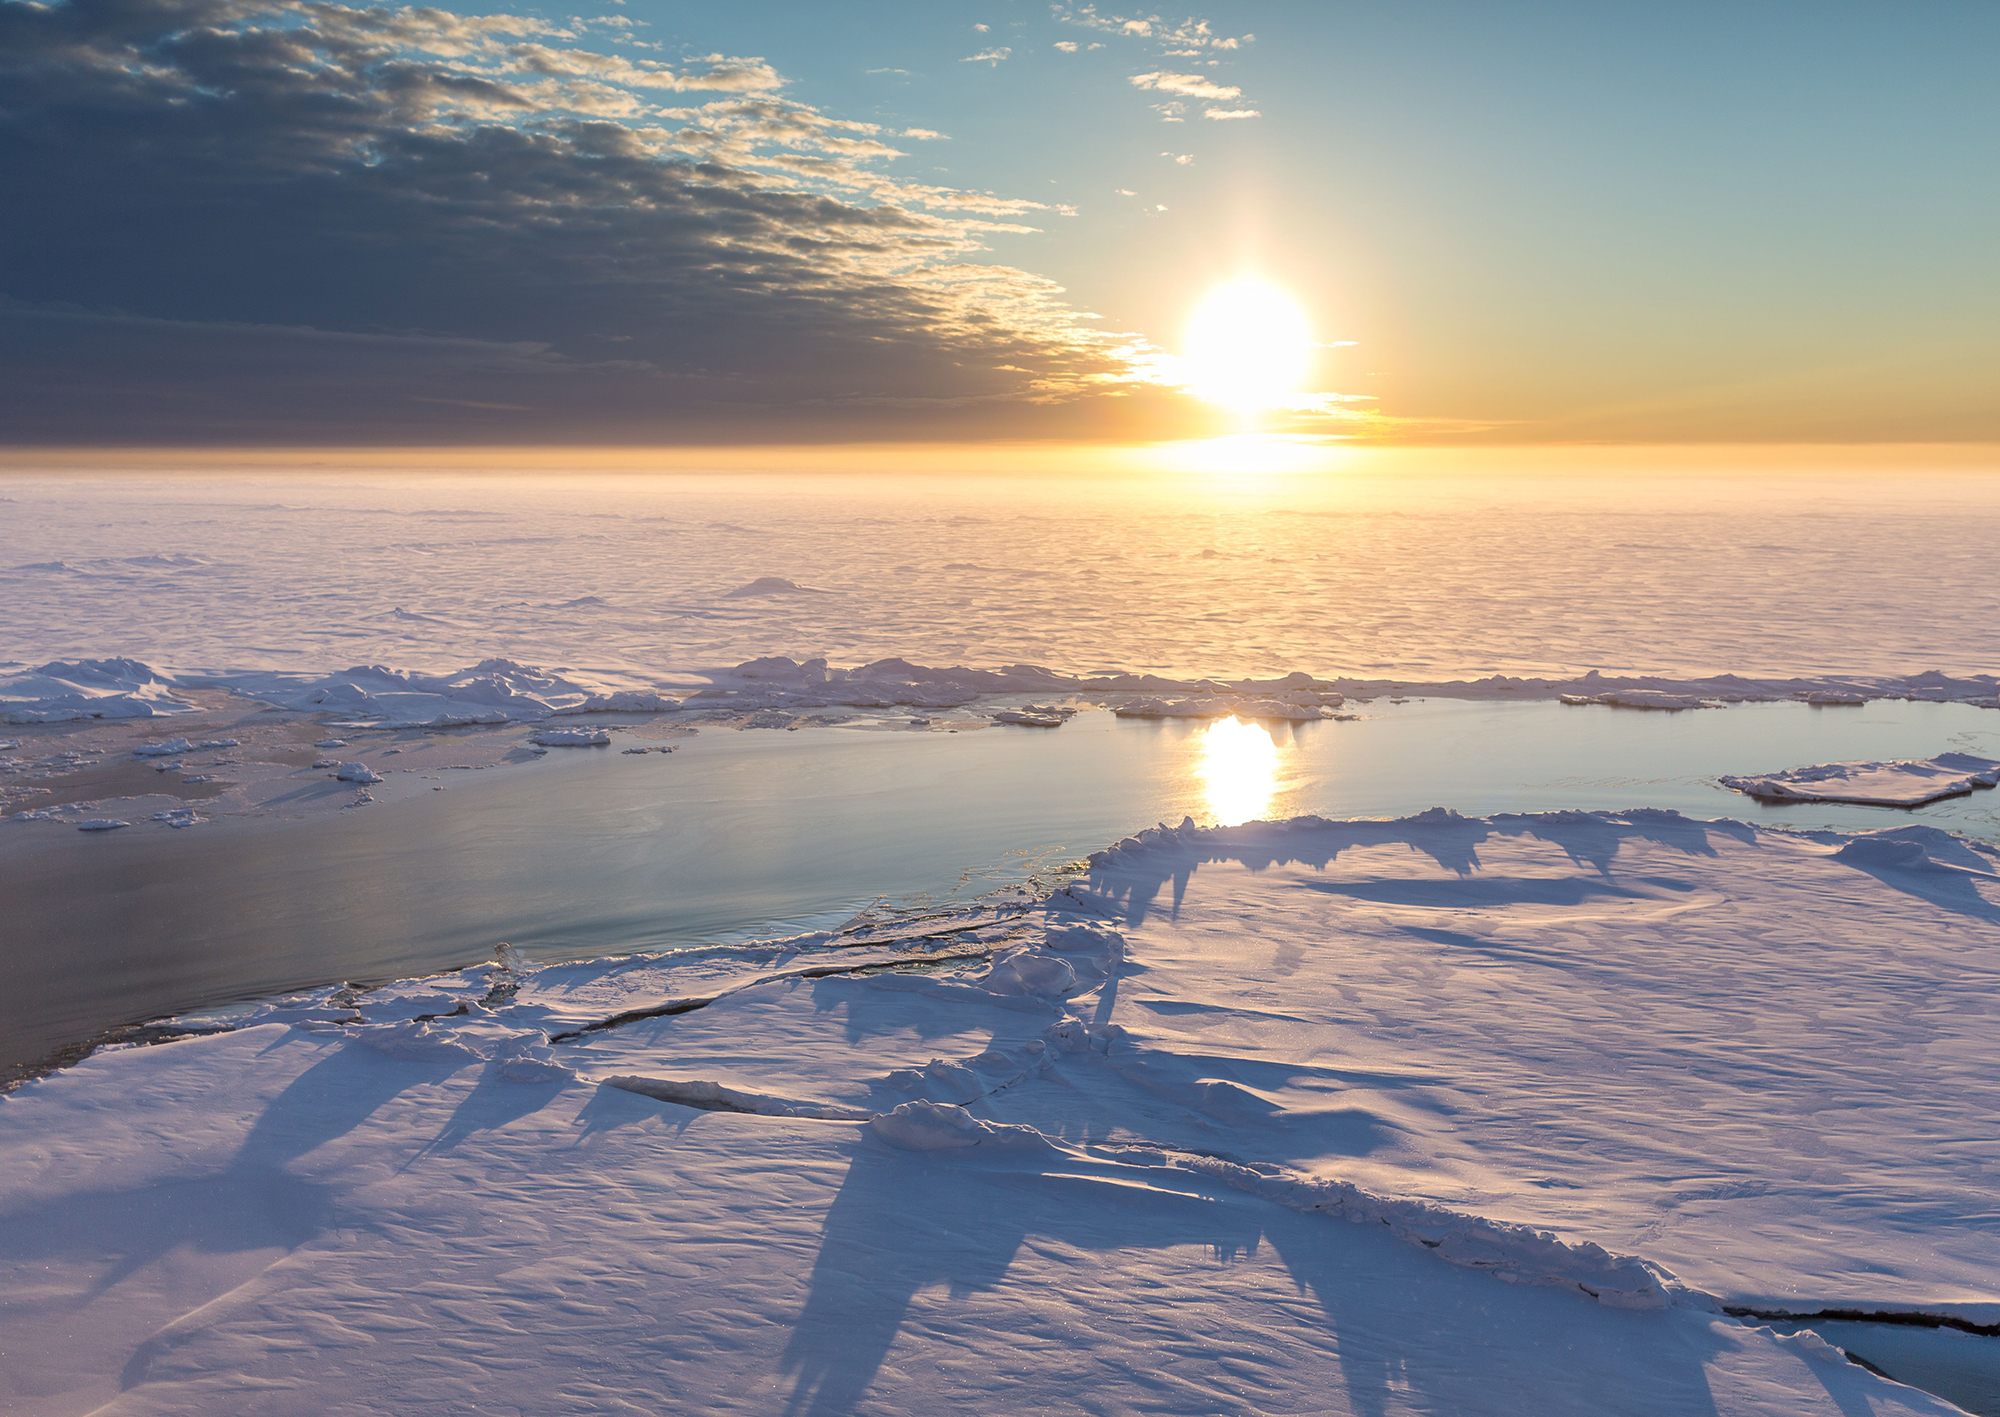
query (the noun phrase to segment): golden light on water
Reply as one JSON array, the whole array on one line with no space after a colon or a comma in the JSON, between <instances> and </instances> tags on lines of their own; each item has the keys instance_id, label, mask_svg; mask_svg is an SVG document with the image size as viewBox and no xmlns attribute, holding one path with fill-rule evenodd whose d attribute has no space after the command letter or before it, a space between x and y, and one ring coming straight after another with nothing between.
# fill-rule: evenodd
<instances>
[{"instance_id":1,"label":"golden light on water","mask_svg":"<svg viewBox=\"0 0 2000 1417\"><path fill-rule=\"evenodd\" d=\"M1200 735L1197 773L1202 783L1209 811L1222 826L1267 818L1278 789L1282 750L1266 727L1229 717L1210 722Z\"/></svg>"},{"instance_id":2,"label":"golden light on water","mask_svg":"<svg viewBox=\"0 0 2000 1417\"><path fill-rule=\"evenodd\" d=\"M1296 391L1307 373L1314 345L1304 310L1282 290L1254 277L1244 277L1213 290L1197 307L1187 327L1185 365L1188 386L1200 397L1244 413L1281 405Z\"/></svg>"}]
</instances>

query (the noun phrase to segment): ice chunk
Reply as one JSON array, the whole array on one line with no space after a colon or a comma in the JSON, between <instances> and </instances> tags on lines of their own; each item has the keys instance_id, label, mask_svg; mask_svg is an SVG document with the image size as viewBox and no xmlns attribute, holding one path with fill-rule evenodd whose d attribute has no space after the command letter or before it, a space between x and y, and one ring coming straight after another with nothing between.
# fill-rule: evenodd
<instances>
[{"instance_id":1,"label":"ice chunk","mask_svg":"<svg viewBox=\"0 0 2000 1417\"><path fill-rule=\"evenodd\" d=\"M336 780L366 785L379 783L385 779L365 764L354 762L340 764L335 774Z\"/></svg>"},{"instance_id":2,"label":"ice chunk","mask_svg":"<svg viewBox=\"0 0 2000 1417\"><path fill-rule=\"evenodd\" d=\"M923 1152L986 1147L998 1150L1053 1150L1045 1137L1033 1127L992 1123L975 1118L961 1106L914 1099L873 1117L866 1126L879 1139L900 1149Z\"/></svg>"},{"instance_id":3,"label":"ice chunk","mask_svg":"<svg viewBox=\"0 0 2000 1417\"><path fill-rule=\"evenodd\" d=\"M77 830L93 832L109 831L131 826L131 822L122 819L108 818L96 818L77 822Z\"/></svg>"},{"instance_id":4,"label":"ice chunk","mask_svg":"<svg viewBox=\"0 0 2000 1417\"><path fill-rule=\"evenodd\" d=\"M540 729L530 735L529 741L544 747L604 746L610 744L611 737L608 731L596 728L559 728L552 727Z\"/></svg>"},{"instance_id":5,"label":"ice chunk","mask_svg":"<svg viewBox=\"0 0 2000 1417\"><path fill-rule=\"evenodd\" d=\"M141 744L133 749L134 756L143 758L169 756L183 754L193 750L195 746L185 738L172 739Z\"/></svg>"}]
</instances>

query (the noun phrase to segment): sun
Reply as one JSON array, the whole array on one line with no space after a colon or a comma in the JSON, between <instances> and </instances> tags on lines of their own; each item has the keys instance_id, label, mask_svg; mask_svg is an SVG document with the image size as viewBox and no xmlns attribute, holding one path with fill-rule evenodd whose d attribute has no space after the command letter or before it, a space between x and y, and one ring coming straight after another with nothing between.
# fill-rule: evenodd
<instances>
[{"instance_id":1,"label":"sun","mask_svg":"<svg viewBox=\"0 0 2000 1417\"><path fill-rule=\"evenodd\" d=\"M1212 290L1196 308L1187 326L1185 362L1189 387L1202 398L1246 413L1284 403L1305 378L1313 347L1305 312L1283 291L1255 277L1243 277Z\"/></svg>"}]
</instances>

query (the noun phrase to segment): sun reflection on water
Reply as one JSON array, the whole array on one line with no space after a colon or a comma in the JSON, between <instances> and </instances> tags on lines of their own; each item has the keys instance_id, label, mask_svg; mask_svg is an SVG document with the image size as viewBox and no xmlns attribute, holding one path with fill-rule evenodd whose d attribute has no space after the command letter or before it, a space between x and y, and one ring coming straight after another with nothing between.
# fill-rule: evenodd
<instances>
[{"instance_id":1,"label":"sun reflection on water","mask_svg":"<svg viewBox=\"0 0 2000 1417\"><path fill-rule=\"evenodd\" d=\"M1201 733L1198 772L1210 811L1221 826L1266 818L1279 786L1279 772L1283 751L1267 728L1229 716L1210 723Z\"/></svg>"}]
</instances>

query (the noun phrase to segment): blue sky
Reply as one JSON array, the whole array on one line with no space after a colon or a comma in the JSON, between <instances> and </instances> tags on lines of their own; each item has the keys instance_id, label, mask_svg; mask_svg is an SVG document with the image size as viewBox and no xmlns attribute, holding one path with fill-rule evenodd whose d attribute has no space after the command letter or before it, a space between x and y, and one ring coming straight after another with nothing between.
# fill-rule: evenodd
<instances>
[{"instance_id":1,"label":"blue sky","mask_svg":"<svg viewBox=\"0 0 2000 1417\"><path fill-rule=\"evenodd\" d=\"M33 152L0 160L1 191L42 214L0 257L1 309L43 353L37 409L11 416L16 441L80 437L94 410L52 390L49 369L133 388L123 437L729 439L898 436L1171 437L1201 430L1205 411L1149 373L1147 350L1175 351L1189 307L1210 287L1250 267L1295 295L1324 341L1312 387L1351 397L1321 432L1392 440L1867 441L2000 439L1991 371L2000 346L2000 103L1988 74L2000 17L1990 4L1227 4L1189 13L1040 4L604 4L585 11L458 5L457 15L536 19L539 32L487 33L477 54L436 27L377 25L339 100L373 106L368 134L328 121L329 90L278 96L267 76L236 91L195 35L351 30L365 8L191 0L155 7L0 0L0 53L42 86L0 107ZM597 143L608 123L659 134L709 124L730 137L654 144L632 162L675 163L682 212L713 218L755 179L774 250L801 253L885 207L918 215L897 252L800 257L792 270L705 260L713 238L610 231L632 188L555 200L548 193L606 172ZM396 87L414 63L513 88L501 103L417 112ZM207 127L121 185L146 104L208 108ZM973 314L938 315L941 245L954 268L1009 268ZM267 141L232 170L278 164L257 184L212 167L216 146L296 122L304 135L281 154ZM190 95L127 92L131 54L171 53ZM478 182L538 211L519 231L491 205L442 218ZM283 388L266 388L270 341L314 344ZM50 37L65 14L93 14L89 46ZM399 390L435 378L432 394L388 396L368 372L387 360ZM550 77L558 53L594 55L590 72ZM765 147L745 147L744 103L759 105ZM378 342L342 355L320 336ZM666 69L617 80L620 61ZM581 114L599 136L558 129Z\"/></svg>"}]
</instances>

